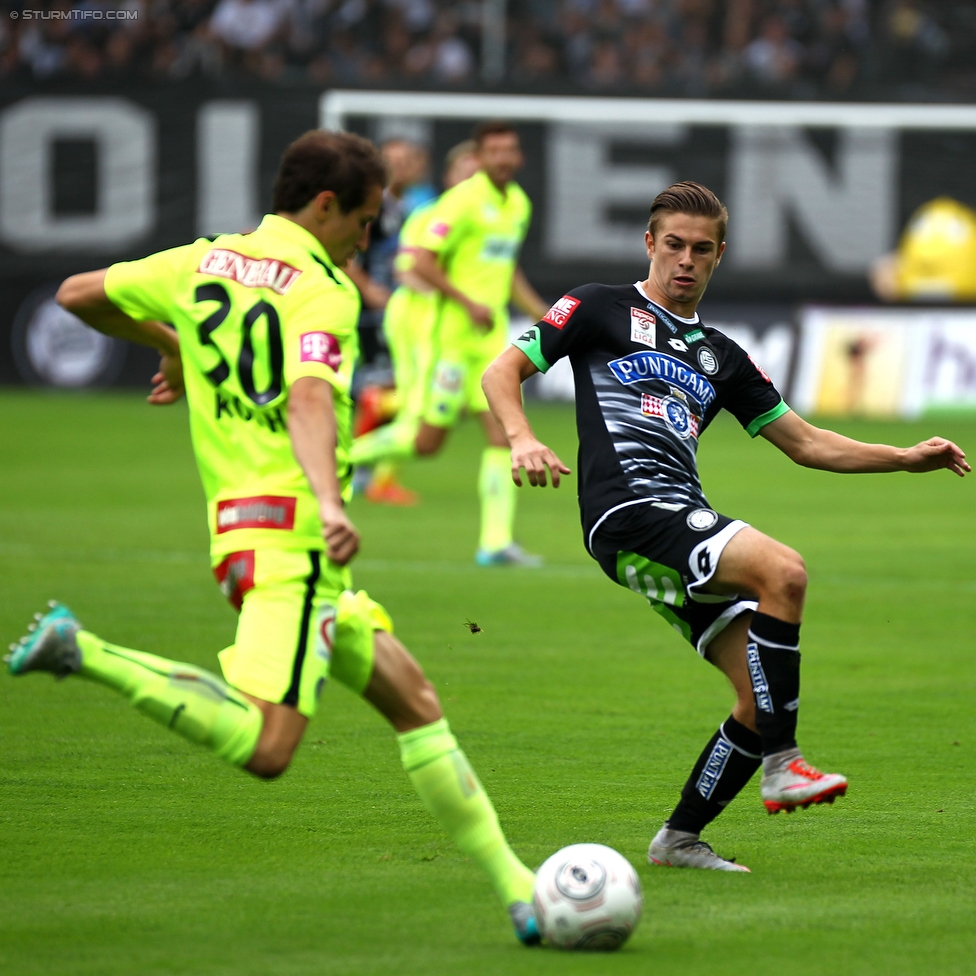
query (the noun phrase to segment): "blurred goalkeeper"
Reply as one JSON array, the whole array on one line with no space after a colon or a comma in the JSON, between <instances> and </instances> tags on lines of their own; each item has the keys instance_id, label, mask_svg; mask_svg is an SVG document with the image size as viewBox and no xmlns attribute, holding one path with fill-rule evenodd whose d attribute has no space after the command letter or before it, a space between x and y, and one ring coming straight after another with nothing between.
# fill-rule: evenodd
<instances>
[{"instance_id":1,"label":"blurred goalkeeper","mask_svg":"<svg viewBox=\"0 0 976 976\"><path fill-rule=\"evenodd\" d=\"M359 548L359 535L343 509L349 488L352 401L349 392L357 352L358 291L340 267L368 242L369 226L379 211L385 177L383 162L373 145L356 136L311 131L286 149L275 184L273 210L252 234L221 236L67 279L58 293L59 302L99 331L160 349L163 359L150 402L161 404L177 400L185 378L194 450L207 497L213 570L225 595L240 613L235 643L218 654L226 681L195 666L115 645L86 630L67 608L54 603L6 657L14 676L37 670L88 678L121 693L142 713L258 777L275 778L290 765L329 673L374 706L396 729L403 766L425 805L463 851L487 872L525 944L539 942L530 902L534 878L508 846L489 799L447 725L434 688L393 632L389 616L364 591L354 592L348 564Z\"/></svg>"},{"instance_id":2,"label":"blurred goalkeeper","mask_svg":"<svg viewBox=\"0 0 976 976\"><path fill-rule=\"evenodd\" d=\"M800 692L799 633L808 578L800 554L744 523L711 510L700 485L696 456L699 437L722 408L729 410L752 437L760 434L800 465L837 472L931 471L946 468L961 476L971 470L960 448L938 436L908 449L860 442L811 426L789 409L763 370L733 341L700 321L696 307L724 250L728 213L713 192L695 183L679 183L662 192L652 204L645 242L650 265L648 279L627 286L583 285L560 299L537 325L525 331L485 372L484 386L491 408L511 443L511 472L517 485L523 467L531 485L547 485L547 469L555 487L568 469L533 433L521 406L520 382L567 355L574 369L579 437L579 495L586 547L611 579L645 597L653 609L729 679L737 696L735 706L702 751L683 789L679 804L649 845L651 864L733 871L749 870L717 855L699 836L762 766L761 798L770 813L832 801L846 792L848 779L838 773L823 773L806 762L795 740Z\"/></svg>"}]
</instances>

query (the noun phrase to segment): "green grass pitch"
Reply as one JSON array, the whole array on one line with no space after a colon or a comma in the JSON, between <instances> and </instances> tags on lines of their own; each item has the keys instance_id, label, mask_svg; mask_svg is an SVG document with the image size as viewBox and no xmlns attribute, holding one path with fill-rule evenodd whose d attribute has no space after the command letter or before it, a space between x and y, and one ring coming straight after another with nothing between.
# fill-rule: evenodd
<instances>
[{"instance_id":1,"label":"green grass pitch","mask_svg":"<svg viewBox=\"0 0 976 976\"><path fill-rule=\"evenodd\" d=\"M811 762L850 776L850 795L833 806L768 818L754 782L706 834L720 852L752 867L752 876L648 868L645 852L699 750L731 705L726 685L639 598L606 580L582 549L572 478L557 492L522 489L519 539L549 561L541 572L475 569L477 428L466 424L440 459L410 467L404 477L424 498L414 511L352 506L364 539L356 579L391 610L401 635L437 684L453 727L491 793L513 846L533 867L565 843L597 840L619 849L638 867L645 889L645 918L631 942L616 956L575 955L518 947L486 881L427 817L401 770L392 736L378 716L339 686L329 687L290 772L273 784L252 780L140 716L112 692L81 681L0 675L0 972L10 976L354 974L816 974L970 974L976 965L974 832L976 520L972 485L947 474L843 477L802 470L722 417L701 447L703 481L713 504L796 547L807 558L811 582L803 639L804 669L800 740ZM0 395L0 637L13 640L50 595L66 600L90 627L113 641L216 668L216 652L232 640L235 619L209 575L202 496L189 450L185 408L151 410L133 395L58 396L9 391ZM909 424L847 423L840 428L858 437L906 444L939 431L976 450L976 421ZM539 433L572 464L576 437L569 408L535 407Z\"/></svg>"}]
</instances>

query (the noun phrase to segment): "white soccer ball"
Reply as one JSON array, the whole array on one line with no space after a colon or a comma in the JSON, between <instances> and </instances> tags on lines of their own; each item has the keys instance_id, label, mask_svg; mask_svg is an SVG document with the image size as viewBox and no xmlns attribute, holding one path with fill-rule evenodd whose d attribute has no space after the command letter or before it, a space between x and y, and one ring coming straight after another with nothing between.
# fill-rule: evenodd
<instances>
[{"instance_id":1,"label":"white soccer ball","mask_svg":"<svg viewBox=\"0 0 976 976\"><path fill-rule=\"evenodd\" d=\"M550 944L559 948L610 951L618 949L635 929L642 912L642 893L639 879L632 865L617 851L601 844L583 843L565 847L546 860L537 872L533 901L540 932Z\"/></svg>"}]
</instances>

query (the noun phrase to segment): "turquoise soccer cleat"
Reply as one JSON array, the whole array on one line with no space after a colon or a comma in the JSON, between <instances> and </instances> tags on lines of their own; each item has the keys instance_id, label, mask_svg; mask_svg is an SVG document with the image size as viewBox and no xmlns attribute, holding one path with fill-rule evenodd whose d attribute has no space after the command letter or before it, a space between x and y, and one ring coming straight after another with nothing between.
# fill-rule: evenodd
<instances>
[{"instance_id":1,"label":"turquoise soccer cleat","mask_svg":"<svg viewBox=\"0 0 976 976\"><path fill-rule=\"evenodd\" d=\"M514 902L508 909L518 940L527 946L535 946L541 944L541 935L538 928L533 905L526 902Z\"/></svg>"},{"instance_id":2,"label":"turquoise soccer cleat","mask_svg":"<svg viewBox=\"0 0 976 976\"><path fill-rule=\"evenodd\" d=\"M480 548L476 551L475 560L476 564L481 567L498 566L519 566L525 568L540 568L543 564L543 557L528 553L517 543L513 543L500 550L491 551Z\"/></svg>"},{"instance_id":3,"label":"turquoise soccer cleat","mask_svg":"<svg viewBox=\"0 0 976 976\"><path fill-rule=\"evenodd\" d=\"M16 643L10 645L10 653L4 658L12 675L18 676L31 671L48 671L60 678L79 671L81 666L81 653L75 637L82 626L68 608L52 600L49 604L50 609L44 614L35 614L35 622L30 625L29 632Z\"/></svg>"}]
</instances>

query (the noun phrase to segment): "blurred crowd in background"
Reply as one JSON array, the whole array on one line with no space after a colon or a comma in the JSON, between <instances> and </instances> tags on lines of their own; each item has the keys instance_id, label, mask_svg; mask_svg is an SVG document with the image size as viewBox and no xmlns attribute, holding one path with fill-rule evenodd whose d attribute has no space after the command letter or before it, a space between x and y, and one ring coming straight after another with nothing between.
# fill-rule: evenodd
<instances>
[{"instance_id":1,"label":"blurred crowd in background","mask_svg":"<svg viewBox=\"0 0 976 976\"><path fill-rule=\"evenodd\" d=\"M491 87L515 91L620 93L683 96L732 95L804 98L968 99L976 96L976 2L953 0L508 0L505 76ZM130 80L252 76L284 84L477 90L482 84L481 0L94 0L12 3L8 0L0 24L0 77Z\"/></svg>"}]
</instances>

